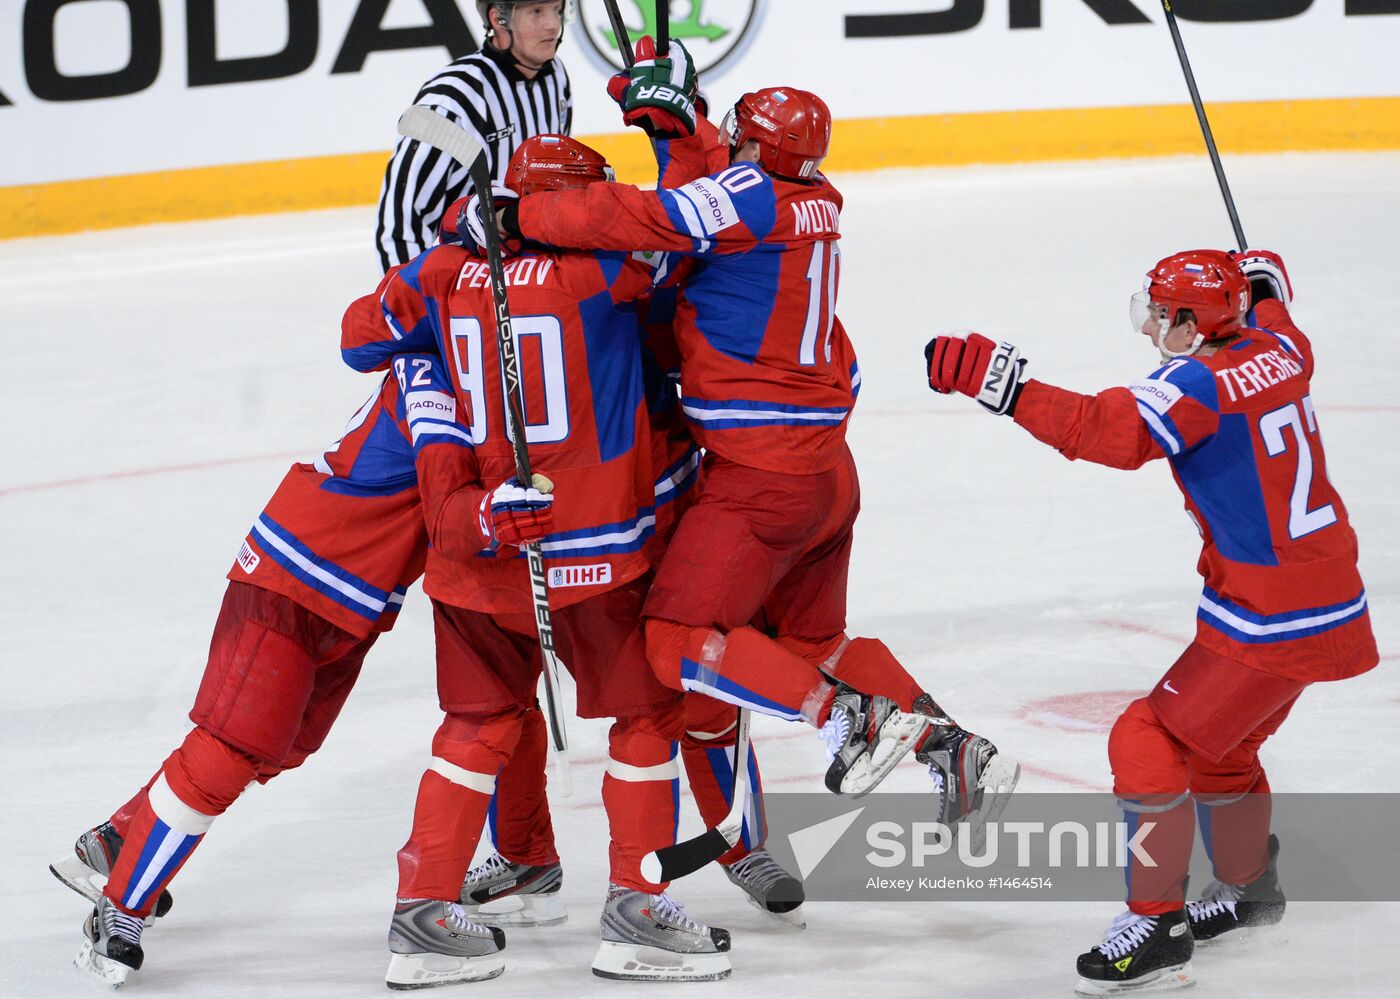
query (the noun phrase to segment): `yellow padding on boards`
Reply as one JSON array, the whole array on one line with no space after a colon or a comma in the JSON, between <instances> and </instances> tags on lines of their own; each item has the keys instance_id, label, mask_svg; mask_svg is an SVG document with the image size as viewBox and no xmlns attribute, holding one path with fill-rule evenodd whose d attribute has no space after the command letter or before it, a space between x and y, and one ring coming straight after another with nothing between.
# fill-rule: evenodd
<instances>
[{"instance_id":1,"label":"yellow padding on boards","mask_svg":"<svg viewBox=\"0 0 1400 999\"><path fill-rule=\"evenodd\" d=\"M192 169L0 188L0 239L154 223L372 204L377 198L388 155L387 151ZM836 122L828 170L840 172L883 168L1205 154L1196 119L1189 105L995 112L845 120ZM1400 97L1211 104L1207 107L1218 142L1224 154L1294 151L1367 151L1400 149ZM654 163L645 137L634 133L581 137L606 155L624 181L646 184L654 181Z\"/></svg>"}]
</instances>

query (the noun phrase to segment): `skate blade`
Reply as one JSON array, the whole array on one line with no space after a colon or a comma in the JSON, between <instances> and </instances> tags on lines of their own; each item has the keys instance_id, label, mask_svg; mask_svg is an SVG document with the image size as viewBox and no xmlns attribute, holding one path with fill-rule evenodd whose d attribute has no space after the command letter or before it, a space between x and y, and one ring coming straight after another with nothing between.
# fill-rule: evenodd
<instances>
[{"instance_id":1,"label":"skate blade","mask_svg":"<svg viewBox=\"0 0 1400 999\"><path fill-rule=\"evenodd\" d=\"M466 902L461 904L471 920L489 925L504 927L541 927L559 925L567 921L567 912L558 892L539 895L514 895L492 900L478 905Z\"/></svg>"},{"instance_id":2,"label":"skate blade","mask_svg":"<svg viewBox=\"0 0 1400 999\"><path fill-rule=\"evenodd\" d=\"M1124 982L1102 982L1079 977L1074 994L1082 996L1110 996L1128 994L1134 995L1183 989L1195 986L1196 981L1189 961L1183 964L1163 969L1138 981Z\"/></svg>"},{"instance_id":3,"label":"skate blade","mask_svg":"<svg viewBox=\"0 0 1400 999\"><path fill-rule=\"evenodd\" d=\"M504 956L499 953L475 957L466 957L429 953L393 954L386 974L386 986L392 990L413 990L493 979L501 975L505 968Z\"/></svg>"},{"instance_id":4,"label":"skate blade","mask_svg":"<svg viewBox=\"0 0 1400 999\"><path fill-rule=\"evenodd\" d=\"M839 793L856 799L874 790L914 746L920 741L932 724L926 716L895 711L880 728L874 750L858 758L842 778Z\"/></svg>"},{"instance_id":5,"label":"skate blade","mask_svg":"<svg viewBox=\"0 0 1400 999\"><path fill-rule=\"evenodd\" d=\"M718 981L729 977L733 969L726 953L689 954L611 941L602 941L593 962L592 971L595 976L618 981Z\"/></svg>"},{"instance_id":6,"label":"skate blade","mask_svg":"<svg viewBox=\"0 0 1400 999\"><path fill-rule=\"evenodd\" d=\"M49 870L62 884L81 895L95 905L99 900L108 879L82 862L76 855L71 854L50 865Z\"/></svg>"},{"instance_id":7,"label":"skate blade","mask_svg":"<svg viewBox=\"0 0 1400 999\"><path fill-rule=\"evenodd\" d=\"M992 759L979 778L977 789L980 799L978 807L960 822L959 826L966 825L971 856L980 856L985 846L987 824L999 820L1009 803L1020 778L1021 769L1019 764L997 753Z\"/></svg>"},{"instance_id":8,"label":"skate blade","mask_svg":"<svg viewBox=\"0 0 1400 999\"><path fill-rule=\"evenodd\" d=\"M772 920L797 929L805 929L807 925L805 918L804 907L800 904L794 908L785 912L774 912L768 909L752 896L745 893L745 897L750 905Z\"/></svg>"},{"instance_id":9,"label":"skate blade","mask_svg":"<svg viewBox=\"0 0 1400 999\"><path fill-rule=\"evenodd\" d=\"M113 961L98 953L91 941L84 941L82 948L74 960L74 965L85 977L89 984L98 985L110 990L121 988L126 982L133 969L119 962Z\"/></svg>"}]
</instances>

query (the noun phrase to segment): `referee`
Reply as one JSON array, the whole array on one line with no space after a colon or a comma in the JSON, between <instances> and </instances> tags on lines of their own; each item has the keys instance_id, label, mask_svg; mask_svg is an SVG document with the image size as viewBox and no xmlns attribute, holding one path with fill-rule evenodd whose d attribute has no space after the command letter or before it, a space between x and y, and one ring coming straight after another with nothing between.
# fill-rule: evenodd
<instances>
[{"instance_id":1,"label":"referee","mask_svg":"<svg viewBox=\"0 0 1400 999\"><path fill-rule=\"evenodd\" d=\"M484 43L478 52L454 60L420 89L414 103L434 108L482 141L494 179L502 182L512 154L527 138L544 133L571 134L572 100L567 72L556 54L564 32L567 0L476 0L485 29ZM441 215L450 204L471 192L468 169L443 153L418 141L401 137L386 170L379 203L376 230L376 246L382 270L409 261L434 243Z\"/></svg>"}]
</instances>

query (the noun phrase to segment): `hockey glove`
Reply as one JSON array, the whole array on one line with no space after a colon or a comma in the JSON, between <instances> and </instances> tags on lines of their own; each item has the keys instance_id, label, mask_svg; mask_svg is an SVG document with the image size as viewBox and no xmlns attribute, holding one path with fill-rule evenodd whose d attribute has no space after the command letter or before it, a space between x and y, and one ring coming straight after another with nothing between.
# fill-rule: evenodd
<instances>
[{"instance_id":1,"label":"hockey glove","mask_svg":"<svg viewBox=\"0 0 1400 999\"><path fill-rule=\"evenodd\" d=\"M444 245L458 245L478 255L482 252L470 235L464 222L470 198L461 198L449 205L439 222L438 243Z\"/></svg>"},{"instance_id":2,"label":"hockey glove","mask_svg":"<svg viewBox=\"0 0 1400 999\"><path fill-rule=\"evenodd\" d=\"M656 57L654 40L645 35L637 44L637 60L626 77L614 77L609 84L609 93L622 107L626 125L640 127L655 139L671 139L689 137L695 133L698 80L692 59L682 43L672 40L666 57Z\"/></svg>"},{"instance_id":3,"label":"hockey glove","mask_svg":"<svg viewBox=\"0 0 1400 999\"><path fill-rule=\"evenodd\" d=\"M1280 255L1270 250L1247 249L1232 254L1251 286L1251 309L1261 301L1275 298L1287 308L1291 306L1292 290L1290 280Z\"/></svg>"},{"instance_id":4,"label":"hockey glove","mask_svg":"<svg viewBox=\"0 0 1400 999\"><path fill-rule=\"evenodd\" d=\"M965 337L950 335L938 335L926 345L925 350L930 388L941 393L957 392L970 396L990 412L1000 415L1012 415L1021 389L1021 374L1027 362L1020 357L1018 349L1006 341L998 344L976 332Z\"/></svg>"},{"instance_id":5,"label":"hockey glove","mask_svg":"<svg viewBox=\"0 0 1400 999\"><path fill-rule=\"evenodd\" d=\"M481 202L478 194L473 194L463 210L458 225L459 231L465 230L469 239L484 251L487 245L484 224L481 214ZM520 196L500 184L493 184L492 193L498 217L516 206ZM499 224L495 227L499 233L503 256L517 256L523 249L524 243L517 230L513 233L505 230Z\"/></svg>"},{"instance_id":6,"label":"hockey glove","mask_svg":"<svg viewBox=\"0 0 1400 999\"><path fill-rule=\"evenodd\" d=\"M494 550L502 544L523 547L539 540L553 529L552 496L553 483L546 477L537 473L532 476L532 487L524 488L517 477L511 477L484 496L478 511L478 527L489 548Z\"/></svg>"}]
</instances>

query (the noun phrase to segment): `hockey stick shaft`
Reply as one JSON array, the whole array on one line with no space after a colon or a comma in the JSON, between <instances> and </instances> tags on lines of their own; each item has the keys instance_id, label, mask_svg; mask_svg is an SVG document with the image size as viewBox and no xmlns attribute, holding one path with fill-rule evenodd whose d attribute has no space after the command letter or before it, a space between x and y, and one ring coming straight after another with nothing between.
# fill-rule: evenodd
<instances>
[{"instance_id":1,"label":"hockey stick shaft","mask_svg":"<svg viewBox=\"0 0 1400 999\"><path fill-rule=\"evenodd\" d=\"M629 32L623 20L616 0L605 0L605 5L625 69L630 70L635 61L632 44Z\"/></svg>"},{"instance_id":2,"label":"hockey stick shaft","mask_svg":"<svg viewBox=\"0 0 1400 999\"><path fill-rule=\"evenodd\" d=\"M498 232L494 224L495 210L489 166L482 146L471 135L431 108L414 105L406 110L398 121L399 133L437 148L467 166L481 203L487 252L498 337L498 349L505 390L508 430L512 439L517 477L527 489L533 480L523 418L523 388L505 281L503 255ZM526 547L536 625L551 733L556 753L562 793L567 796L571 791L568 751L546 578L541 550L537 542Z\"/></svg>"},{"instance_id":3,"label":"hockey stick shaft","mask_svg":"<svg viewBox=\"0 0 1400 999\"><path fill-rule=\"evenodd\" d=\"M658 55L663 56L667 55L669 51L670 33L669 12L670 0L656 0L656 11L658 22L656 48Z\"/></svg>"},{"instance_id":4,"label":"hockey stick shaft","mask_svg":"<svg viewBox=\"0 0 1400 999\"><path fill-rule=\"evenodd\" d=\"M739 841L752 792L748 764L750 741L750 710L741 708L738 713L734 751L734 774L733 795L729 811L719 823L694 838L656 850L644 857L641 866L642 876L653 883L667 883L695 872L720 858Z\"/></svg>"},{"instance_id":5,"label":"hockey stick shaft","mask_svg":"<svg viewBox=\"0 0 1400 999\"><path fill-rule=\"evenodd\" d=\"M1167 22L1198 120L1240 251L1246 249L1248 245L1223 167L1213 135L1184 45L1171 0L1161 0Z\"/></svg>"}]
</instances>

